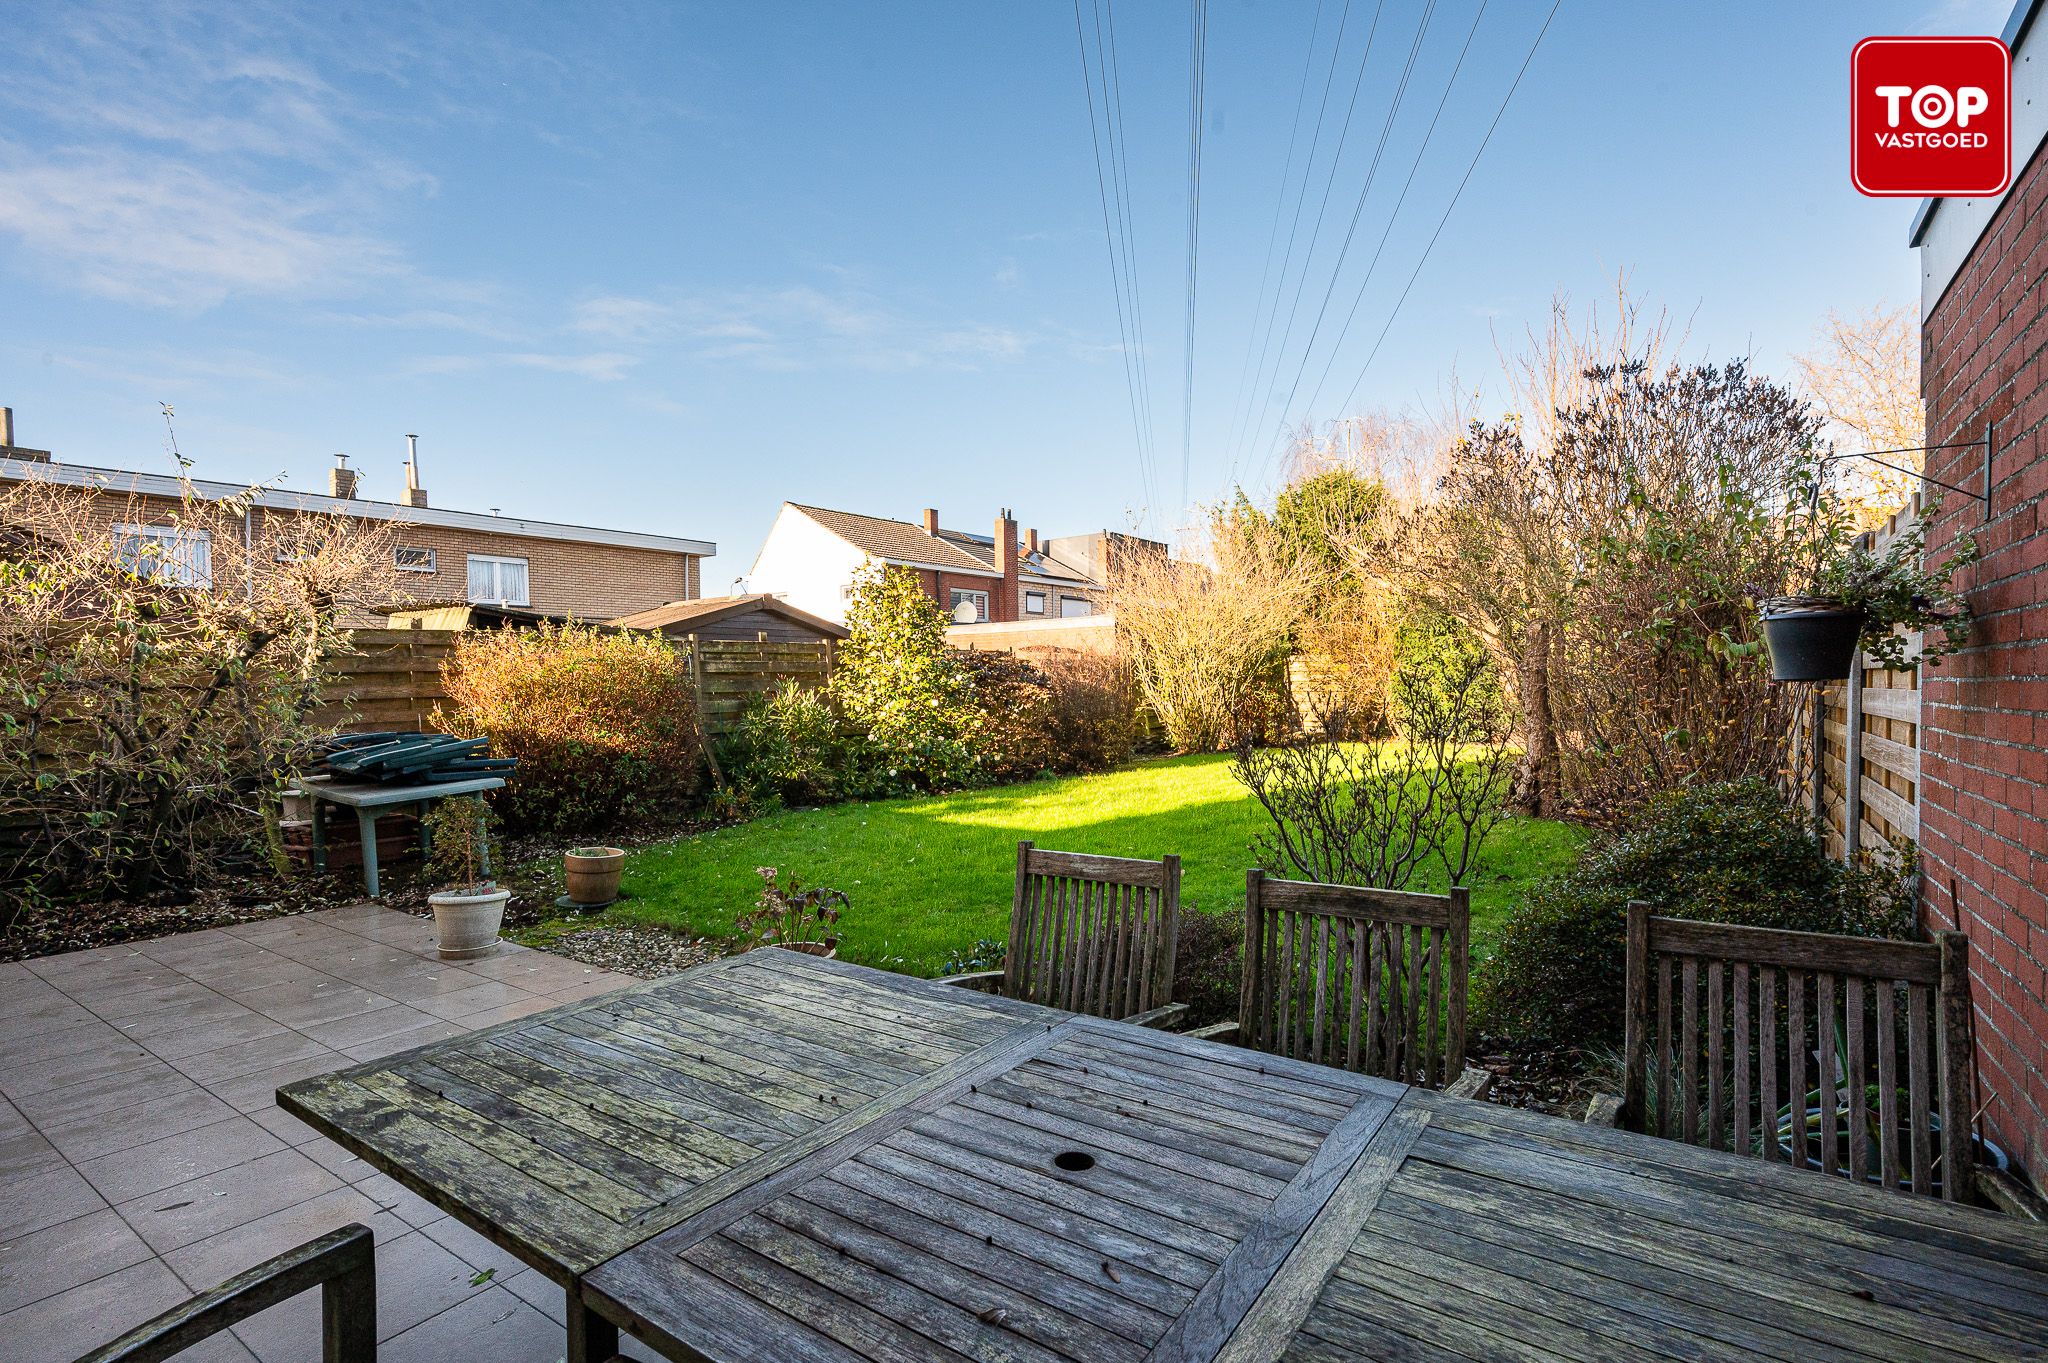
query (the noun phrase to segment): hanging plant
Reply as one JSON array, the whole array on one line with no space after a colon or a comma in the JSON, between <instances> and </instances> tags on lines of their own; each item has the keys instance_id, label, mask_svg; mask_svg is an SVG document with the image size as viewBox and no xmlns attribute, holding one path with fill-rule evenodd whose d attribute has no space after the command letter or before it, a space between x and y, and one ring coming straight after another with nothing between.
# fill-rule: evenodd
<instances>
[{"instance_id":1,"label":"hanging plant","mask_svg":"<svg viewBox=\"0 0 2048 1363\"><path fill-rule=\"evenodd\" d=\"M1902 670L1919 664L1932 665L1966 645L1971 615L1965 599L1950 585L1954 572L1975 561L1979 553L1973 537L1961 536L1937 565L1926 566L1925 527L1939 509L1938 501L1879 553L1866 548L1861 537L1831 541L1832 552L1821 562L1808 595L1770 598L1760 603L1775 681L1824 681L1848 678L1859 648L1878 667ZM1909 653L1909 633L1923 635L1918 653Z\"/></svg>"}]
</instances>

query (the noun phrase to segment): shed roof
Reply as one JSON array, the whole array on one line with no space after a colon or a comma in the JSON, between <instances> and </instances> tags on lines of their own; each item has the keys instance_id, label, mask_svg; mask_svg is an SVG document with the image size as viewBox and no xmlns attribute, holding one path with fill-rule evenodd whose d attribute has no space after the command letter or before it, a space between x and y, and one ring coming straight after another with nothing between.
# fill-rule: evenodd
<instances>
[{"instance_id":1,"label":"shed roof","mask_svg":"<svg viewBox=\"0 0 2048 1363\"><path fill-rule=\"evenodd\" d=\"M822 637L841 639L848 637L848 631L843 626L804 611L771 594L757 593L740 596L677 601L615 618L607 623L624 628L671 630L679 626L700 628L733 616L754 612L767 612L817 632Z\"/></svg>"}]
</instances>

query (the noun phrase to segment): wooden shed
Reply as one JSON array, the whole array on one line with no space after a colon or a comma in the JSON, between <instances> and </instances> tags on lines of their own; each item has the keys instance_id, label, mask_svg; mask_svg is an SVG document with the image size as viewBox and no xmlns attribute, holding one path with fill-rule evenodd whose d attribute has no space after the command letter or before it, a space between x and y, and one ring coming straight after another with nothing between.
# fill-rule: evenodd
<instances>
[{"instance_id":1,"label":"wooden shed","mask_svg":"<svg viewBox=\"0 0 2048 1363\"><path fill-rule=\"evenodd\" d=\"M618 627L655 630L678 637L694 635L704 640L792 642L819 642L844 640L849 632L842 626L799 609L770 594L753 594L741 596L678 601L616 618L607 623Z\"/></svg>"}]
</instances>

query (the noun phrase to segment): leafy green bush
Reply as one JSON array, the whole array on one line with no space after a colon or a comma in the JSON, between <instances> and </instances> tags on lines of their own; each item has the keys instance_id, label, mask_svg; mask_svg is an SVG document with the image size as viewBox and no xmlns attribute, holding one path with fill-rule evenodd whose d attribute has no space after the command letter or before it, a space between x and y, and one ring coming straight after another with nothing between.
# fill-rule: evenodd
<instances>
[{"instance_id":1,"label":"leafy green bush","mask_svg":"<svg viewBox=\"0 0 2048 1363\"><path fill-rule=\"evenodd\" d=\"M945 647L946 618L926 595L912 571L871 565L855 576L846 621L849 636L840 647L830 687L831 697L872 755L880 781L904 790L943 790L971 784L978 773L978 712L972 702L971 682L954 654Z\"/></svg>"},{"instance_id":2,"label":"leafy green bush","mask_svg":"<svg viewBox=\"0 0 2048 1363\"><path fill-rule=\"evenodd\" d=\"M1912 933L1910 866L1890 870L1871 860L1850 869L1826 857L1811 825L1764 780L1750 779L1669 792L1652 800L1634 826L1585 850L1574 869L1539 883L1508 917L1493 956L1480 965L1475 978L1476 1013L1483 1030L1508 1038L1579 1045L1611 1044L1620 1038L1625 984L1625 913L1630 900L1647 901L1658 914L1756 927L1894 937Z\"/></svg>"},{"instance_id":3,"label":"leafy green bush","mask_svg":"<svg viewBox=\"0 0 2048 1363\"><path fill-rule=\"evenodd\" d=\"M602 630L574 624L525 630L480 630L461 633L443 671L448 701L436 718L448 732L491 738L493 755L517 757L520 765L497 805L508 828L514 832L599 833L677 811L697 788L701 758L688 658L657 635Z\"/></svg>"},{"instance_id":4,"label":"leafy green bush","mask_svg":"<svg viewBox=\"0 0 2048 1363\"><path fill-rule=\"evenodd\" d=\"M1417 711L1438 709L1457 692L1460 712L1467 716L1474 734L1487 733L1510 718L1502 688L1499 669L1477 638L1453 617L1424 607L1411 612L1395 632L1394 667L1401 684L1390 688L1390 712L1395 730L1405 736L1413 733L1423 721Z\"/></svg>"},{"instance_id":5,"label":"leafy green bush","mask_svg":"<svg viewBox=\"0 0 2048 1363\"><path fill-rule=\"evenodd\" d=\"M968 682L967 697L978 718L973 727L978 750L976 776L981 783L1000 784L1030 779L1058 767L1053 734L1055 707L1054 689L1045 672L1031 662L1010 653L960 650L952 655Z\"/></svg>"},{"instance_id":6,"label":"leafy green bush","mask_svg":"<svg viewBox=\"0 0 2048 1363\"><path fill-rule=\"evenodd\" d=\"M1184 901L1179 922L1172 999L1189 1005L1186 1027L1202 1026L1238 1018L1242 977L1244 942L1244 920L1241 912L1205 913Z\"/></svg>"},{"instance_id":7,"label":"leafy green bush","mask_svg":"<svg viewBox=\"0 0 2048 1363\"><path fill-rule=\"evenodd\" d=\"M751 703L719 753L727 780L757 802L769 804L823 804L845 798L858 764L851 733L826 696L819 691L787 680L780 687Z\"/></svg>"}]
</instances>

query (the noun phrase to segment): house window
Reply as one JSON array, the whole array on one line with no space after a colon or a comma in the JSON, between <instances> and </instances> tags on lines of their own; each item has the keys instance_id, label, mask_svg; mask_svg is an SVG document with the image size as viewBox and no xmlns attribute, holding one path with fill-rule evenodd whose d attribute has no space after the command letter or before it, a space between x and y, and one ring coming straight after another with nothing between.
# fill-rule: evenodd
<instances>
[{"instance_id":1,"label":"house window","mask_svg":"<svg viewBox=\"0 0 2048 1363\"><path fill-rule=\"evenodd\" d=\"M467 558L467 595L470 602L517 606L528 606L528 559L471 554Z\"/></svg>"},{"instance_id":2,"label":"house window","mask_svg":"<svg viewBox=\"0 0 2048 1363\"><path fill-rule=\"evenodd\" d=\"M412 547L400 546L394 548L394 563L397 570L406 572L433 573L437 571L436 551L430 547Z\"/></svg>"},{"instance_id":3,"label":"house window","mask_svg":"<svg viewBox=\"0 0 2048 1363\"><path fill-rule=\"evenodd\" d=\"M129 524L118 524L113 527L116 563L137 575L176 586L207 587L211 585L211 538L209 532L180 530L172 527Z\"/></svg>"},{"instance_id":4,"label":"house window","mask_svg":"<svg viewBox=\"0 0 2048 1363\"><path fill-rule=\"evenodd\" d=\"M949 607L957 621L960 617L960 608L963 602L972 604L974 612L974 621L983 622L988 619L988 611L989 597L986 591L951 589Z\"/></svg>"},{"instance_id":5,"label":"house window","mask_svg":"<svg viewBox=\"0 0 2048 1363\"><path fill-rule=\"evenodd\" d=\"M1089 599L1063 596L1060 603L1062 617L1085 617L1093 614L1093 606Z\"/></svg>"},{"instance_id":6,"label":"house window","mask_svg":"<svg viewBox=\"0 0 2048 1363\"><path fill-rule=\"evenodd\" d=\"M1047 594L1041 591L1026 591L1024 598L1024 609L1026 614L1033 615L1042 615L1046 614Z\"/></svg>"}]
</instances>

